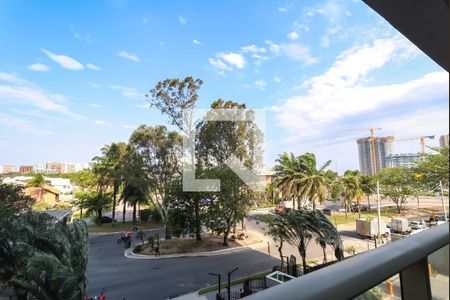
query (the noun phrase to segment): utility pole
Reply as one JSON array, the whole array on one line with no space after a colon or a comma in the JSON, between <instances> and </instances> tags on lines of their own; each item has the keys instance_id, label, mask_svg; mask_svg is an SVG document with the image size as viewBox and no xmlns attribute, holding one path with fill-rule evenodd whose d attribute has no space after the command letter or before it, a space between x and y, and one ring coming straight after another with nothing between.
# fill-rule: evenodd
<instances>
[{"instance_id":1,"label":"utility pole","mask_svg":"<svg viewBox=\"0 0 450 300\"><path fill-rule=\"evenodd\" d=\"M442 203L444 211L445 222L447 222L447 215L445 203L444 199L444 195L442 181L440 181L439 184L440 184L441 198Z\"/></svg>"},{"instance_id":2,"label":"utility pole","mask_svg":"<svg viewBox=\"0 0 450 300\"><path fill-rule=\"evenodd\" d=\"M380 187L378 179L377 182L377 216L378 220L377 224L378 234L377 238L379 237L381 232L380 221L381 217L380 204Z\"/></svg>"}]
</instances>

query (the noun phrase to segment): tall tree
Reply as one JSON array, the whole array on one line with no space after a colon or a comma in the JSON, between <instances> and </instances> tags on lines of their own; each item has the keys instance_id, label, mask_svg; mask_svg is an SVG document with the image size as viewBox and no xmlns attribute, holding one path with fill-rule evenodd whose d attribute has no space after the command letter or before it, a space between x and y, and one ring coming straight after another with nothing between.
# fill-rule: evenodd
<instances>
[{"instance_id":1,"label":"tall tree","mask_svg":"<svg viewBox=\"0 0 450 300\"><path fill-rule=\"evenodd\" d=\"M360 207L360 200L364 193L360 181L360 175L359 171L346 171L342 180L344 188L343 193L344 199L346 202L346 208L349 204L352 208L353 201L356 199L357 206L359 218L361 218Z\"/></svg>"},{"instance_id":2,"label":"tall tree","mask_svg":"<svg viewBox=\"0 0 450 300\"><path fill-rule=\"evenodd\" d=\"M376 192L376 182L374 178L374 177L365 174L361 174L360 177L361 188L364 193L367 197L368 208L369 212L371 208L370 203L370 196Z\"/></svg>"},{"instance_id":3,"label":"tall tree","mask_svg":"<svg viewBox=\"0 0 450 300\"><path fill-rule=\"evenodd\" d=\"M147 190L149 194L149 199L158 210L166 226L166 238L170 238L170 232L169 227L167 206L165 202L165 189L174 177L180 174L180 161L182 150L182 138L176 131L168 131L165 126L159 126L151 127L142 125L132 133L129 142L130 150L140 156L143 164L142 169L146 176L146 180Z\"/></svg>"},{"instance_id":4,"label":"tall tree","mask_svg":"<svg viewBox=\"0 0 450 300\"><path fill-rule=\"evenodd\" d=\"M219 192L211 192L208 197L209 201L207 209L207 220L206 225L215 232L223 235L223 245L228 246L228 238L232 229L234 229L238 222L243 220L250 206L250 202L254 197L254 193L232 170L225 166L219 166L205 170L205 178L221 178L221 188Z\"/></svg>"},{"instance_id":5,"label":"tall tree","mask_svg":"<svg viewBox=\"0 0 450 300\"><path fill-rule=\"evenodd\" d=\"M414 174L411 169L399 167L389 168L384 169L378 174L381 186L381 191L384 195L388 197L396 204L397 212L400 213L403 205L407 202L408 196L414 195L414 191L412 183L414 179Z\"/></svg>"},{"instance_id":6,"label":"tall tree","mask_svg":"<svg viewBox=\"0 0 450 300\"><path fill-rule=\"evenodd\" d=\"M328 182L329 180L324 170L330 165L331 161L328 161L318 168L315 155L311 153L306 153L303 155L296 157L292 154L283 153L280 156L275 167L275 175L277 184L283 194L288 198L297 199L298 203L298 207L300 207L300 201L305 199L311 202L313 206L313 210L315 210L317 200L320 204L325 201L330 187Z\"/></svg>"},{"instance_id":7,"label":"tall tree","mask_svg":"<svg viewBox=\"0 0 450 300\"><path fill-rule=\"evenodd\" d=\"M435 190L439 186L439 182L442 182L444 188L449 189L449 147L442 147L440 148L432 148L436 153L427 155L427 160L423 162L420 162L414 170L415 173L420 174L422 182L427 183L429 189Z\"/></svg>"},{"instance_id":8,"label":"tall tree","mask_svg":"<svg viewBox=\"0 0 450 300\"><path fill-rule=\"evenodd\" d=\"M262 150L261 146L263 138L262 132L257 126L255 119L254 112L246 109L246 105L231 101L225 101L220 99L215 101L211 105L211 109L207 113L207 118L197 124L196 129L198 133L196 141L196 156L201 166L212 166L225 165L226 161L231 157L235 157L247 168L254 170L260 167L262 159ZM239 121L210 121L213 120L219 120L225 112L230 116Z\"/></svg>"}]
</instances>

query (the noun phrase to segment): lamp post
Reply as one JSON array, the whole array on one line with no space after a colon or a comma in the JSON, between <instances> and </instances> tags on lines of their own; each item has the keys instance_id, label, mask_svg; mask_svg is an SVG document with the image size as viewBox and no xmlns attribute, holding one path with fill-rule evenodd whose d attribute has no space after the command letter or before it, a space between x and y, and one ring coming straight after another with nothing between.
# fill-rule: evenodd
<instances>
[{"instance_id":1,"label":"lamp post","mask_svg":"<svg viewBox=\"0 0 450 300\"><path fill-rule=\"evenodd\" d=\"M210 275L219 277L218 278L218 295L220 295L221 289L221 274L211 273L207 273Z\"/></svg>"},{"instance_id":2,"label":"lamp post","mask_svg":"<svg viewBox=\"0 0 450 300\"><path fill-rule=\"evenodd\" d=\"M237 266L236 268L231 271L227 273L228 279L227 290L227 294L228 300L230 300L231 288L230 284L231 274L239 269Z\"/></svg>"},{"instance_id":3,"label":"lamp post","mask_svg":"<svg viewBox=\"0 0 450 300\"><path fill-rule=\"evenodd\" d=\"M378 239L381 233L380 219L381 219L380 202L380 185L378 180L377 183L377 214L378 222L377 227L378 231L377 233L377 237Z\"/></svg>"},{"instance_id":4,"label":"lamp post","mask_svg":"<svg viewBox=\"0 0 450 300\"><path fill-rule=\"evenodd\" d=\"M439 184L440 185L441 199L443 207L444 213L444 219L445 217L444 221L447 222L447 215L445 203L444 197L444 193L443 188L442 181L440 181Z\"/></svg>"}]
</instances>

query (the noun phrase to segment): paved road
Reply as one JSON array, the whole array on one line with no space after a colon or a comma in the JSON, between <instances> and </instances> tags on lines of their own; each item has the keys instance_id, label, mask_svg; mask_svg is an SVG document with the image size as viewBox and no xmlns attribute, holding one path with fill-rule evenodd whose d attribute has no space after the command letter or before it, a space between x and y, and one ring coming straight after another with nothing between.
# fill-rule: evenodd
<instances>
[{"instance_id":1,"label":"paved road","mask_svg":"<svg viewBox=\"0 0 450 300\"><path fill-rule=\"evenodd\" d=\"M239 266L239 270L233 273L233 278L243 277L270 269L274 265L279 264L276 259L261 251L249 250L240 253L211 257L184 258L153 260L136 260L128 259L123 256L124 249L122 245L116 243L117 234L109 234L105 235L90 235L90 250L88 266L88 292L90 296L98 295L104 287L107 300L121 300L126 296L126 300L143 299L166 299L195 291L207 285L216 283L216 278L208 275L208 272L219 273L223 274L224 281L227 272Z\"/></svg>"}]
</instances>

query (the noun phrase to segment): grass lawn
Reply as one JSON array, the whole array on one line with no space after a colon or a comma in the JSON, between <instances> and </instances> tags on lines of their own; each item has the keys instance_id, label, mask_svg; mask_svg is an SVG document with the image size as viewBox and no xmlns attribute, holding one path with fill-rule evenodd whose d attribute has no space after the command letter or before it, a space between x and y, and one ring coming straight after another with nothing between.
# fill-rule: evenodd
<instances>
[{"instance_id":1,"label":"grass lawn","mask_svg":"<svg viewBox=\"0 0 450 300\"><path fill-rule=\"evenodd\" d=\"M209 234L204 234L201 241L196 241L195 238L175 238L168 240L160 240L160 251L161 255L172 254L194 253L197 252L206 252L219 250L232 248L242 246L249 245L261 242L261 240L256 237L250 236L242 240L237 240L233 241L229 240L229 246L227 247L222 245L223 237L219 236L213 236ZM139 254L154 255L154 251L149 244L145 244Z\"/></svg>"},{"instance_id":2,"label":"grass lawn","mask_svg":"<svg viewBox=\"0 0 450 300\"><path fill-rule=\"evenodd\" d=\"M252 275L252 276L234 280L230 282L231 287L232 286L237 285L242 283L246 280L250 278L250 279L263 278L273 272L271 271L267 271L258 274ZM216 285L201 289L198 291L198 295L203 295L208 294L217 290L218 290L218 286ZM227 283L226 282L221 284L221 289L224 289L227 285Z\"/></svg>"},{"instance_id":3,"label":"grass lawn","mask_svg":"<svg viewBox=\"0 0 450 300\"><path fill-rule=\"evenodd\" d=\"M90 233L111 232L122 232L127 230L131 231L134 225L133 222L124 222L126 223L119 222L113 223L115 224L109 223L98 225L96 224L88 225L88 230ZM161 223L142 222L141 224L137 224L138 228L142 230L150 229L163 228L163 224Z\"/></svg>"},{"instance_id":4,"label":"grass lawn","mask_svg":"<svg viewBox=\"0 0 450 300\"><path fill-rule=\"evenodd\" d=\"M346 220L345 213L343 212L334 213L333 211L332 216L327 216L331 222L335 225L339 225L349 223L354 223L359 217L358 213L353 213L349 212ZM393 217L398 216L396 208L392 207L381 208L381 216L388 217ZM361 218L368 218L368 219L377 217L377 212L376 210L372 210L369 212L361 212Z\"/></svg>"}]
</instances>

